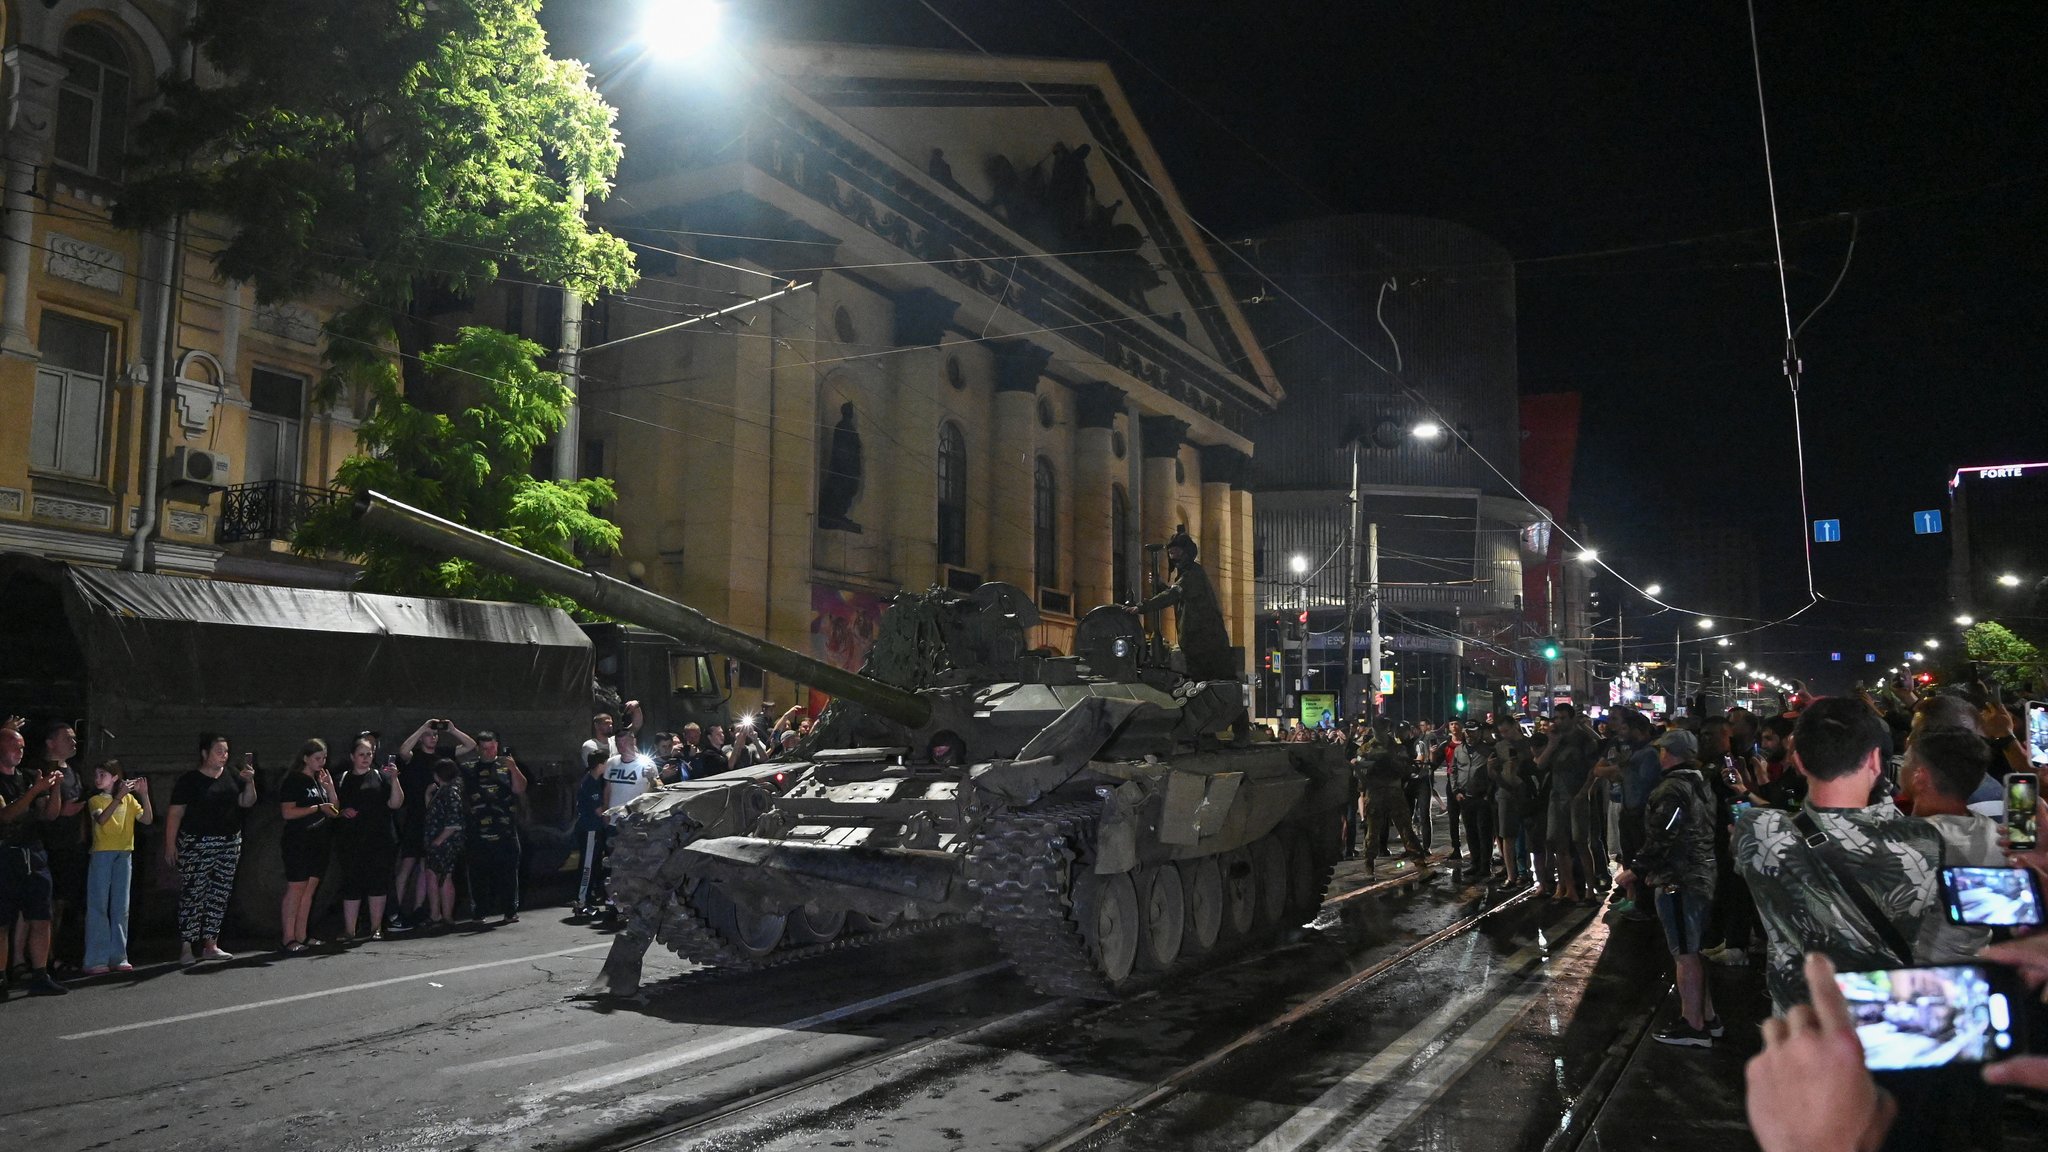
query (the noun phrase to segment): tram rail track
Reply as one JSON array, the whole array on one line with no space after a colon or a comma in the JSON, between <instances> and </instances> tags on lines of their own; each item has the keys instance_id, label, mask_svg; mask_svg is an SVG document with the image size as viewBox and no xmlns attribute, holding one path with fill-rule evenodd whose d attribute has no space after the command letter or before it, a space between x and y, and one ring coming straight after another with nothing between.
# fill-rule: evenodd
<instances>
[{"instance_id":1,"label":"tram rail track","mask_svg":"<svg viewBox=\"0 0 2048 1152\"><path fill-rule=\"evenodd\" d=\"M991 1020L974 1021L941 1032L915 1037L789 1081L767 1086L616 1140L578 1144L579 1152L628 1152L669 1146L814 1090L896 1062L909 1062L939 1047L1052 1024L1068 1028L1084 1025L1160 997L1161 989L1154 987L1122 1001L1098 1002L1069 995ZM1298 1005L1258 1026L1169 1077L1179 1085L1257 1039L1312 1015L1356 988L1477 925L1491 915L1522 902L1531 894L1525 890L1410 944L1394 954L1315 993ZM1359 899L1399 891L1436 874L1440 856L1428 858L1402 874L1339 893L1319 906L1318 920ZM1127 1100L1089 1120L1086 1133L1078 1126L1042 1148L1066 1148L1094 1133L1098 1120L1129 1113L1133 1101ZM1269 945L1225 959L1204 971L1216 973L1271 957L1276 948ZM1157 1083L1145 1092L1146 1106L1169 1097Z\"/></svg>"}]
</instances>

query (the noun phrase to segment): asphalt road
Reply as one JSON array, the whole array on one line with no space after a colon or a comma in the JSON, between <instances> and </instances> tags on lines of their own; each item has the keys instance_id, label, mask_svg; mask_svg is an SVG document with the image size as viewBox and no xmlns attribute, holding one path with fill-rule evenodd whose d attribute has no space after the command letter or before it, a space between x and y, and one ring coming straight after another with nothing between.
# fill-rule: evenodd
<instances>
[{"instance_id":1,"label":"asphalt road","mask_svg":"<svg viewBox=\"0 0 2048 1152\"><path fill-rule=\"evenodd\" d=\"M598 970L610 937L544 908L517 925L285 959L273 955L82 982L70 996L0 1004L12 1072L0 1099L0 1146L39 1149L425 1149L776 1148L1037 1149L1049 1146L1151 1149L1541 1148L1584 1094L1610 1048L1624 1041L1665 987L1659 941L1645 933L1608 947L1610 929L1588 909L1502 898L1439 873L1334 904L1285 943L1112 1006L1040 997L1017 980L979 929L959 927L749 974L698 969L660 951L649 953L645 1003L596 1004L568 999ZM1369 882L1349 865L1339 873L1339 894Z\"/></svg>"}]
</instances>

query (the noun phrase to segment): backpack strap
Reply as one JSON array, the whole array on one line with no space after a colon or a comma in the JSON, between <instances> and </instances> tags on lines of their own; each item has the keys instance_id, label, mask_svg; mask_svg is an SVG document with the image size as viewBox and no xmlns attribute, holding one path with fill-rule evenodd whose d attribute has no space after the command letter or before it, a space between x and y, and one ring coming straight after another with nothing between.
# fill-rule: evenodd
<instances>
[{"instance_id":1,"label":"backpack strap","mask_svg":"<svg viewBox=\"0 0 2048 1152\"><path fill-rule=\"evenodd\" d=\"M1792 817L1793 824L1801 834L1804 844L1835 878L1867 923L1901 966L1912 966L1914 960L1911 947L1861 884L1825 847L1833 839L1817 823L1803 805Z\"/></svg>"}]
</instances>

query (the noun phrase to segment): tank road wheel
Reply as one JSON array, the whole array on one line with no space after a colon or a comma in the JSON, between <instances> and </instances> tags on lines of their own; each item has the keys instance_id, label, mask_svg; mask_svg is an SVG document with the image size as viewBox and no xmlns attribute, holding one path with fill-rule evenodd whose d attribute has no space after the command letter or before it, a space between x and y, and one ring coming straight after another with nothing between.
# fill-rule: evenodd
<instances>
[{"instance_id":1,"label":"tank road wheel","mask_svg":"<svg viewBox=\"0 0 2048 1152\"><path fill-rule=\"evenodd\" d=\"M848 911L846 915L846 928L849 933L872 933L881 931L895 924L899 918L899 914L893 914L887 917L876 917L856 911Z\"/></svg>"},{"instance_id":2,"label":"tank road wheel","mask_svg":"<svg viewBox=\"0 0 2048 1152\"><path fill-rule=\"evenodd\" d=\"M1074 912L1090 956L1103 979L1113 987L1130 976L1136 959L1143 930L1138 898L1129 873L1101 876L1090 870L1081 872L1074 886Z\"/></svg>"},{"instance_id":3,"label":"tank road wheel","mask_svg":"<svg viewBox=\"0 0 2048 1152\"><path fill-rule=\"evenodd\" d=\"M784 933L791 943L801 945L826 943L838 937L847 927L849 915L845 910L830 910L814 911L807 907L799 907L787 915Z\"/></svg>"},{"instance_id":4,"label":"tank road wheel","mask_svg":"<svg viewBox=\"0 0 2048 1152\"><path fill-rule=\"evenodd\" d=\"M1175 865L1168 863L1141 869L1133 876L1141 917L1137 963L1148 971L1163 971L1171 967L1181 953L1187 916L1181 874Z\"/></svg>"},{"instance_id":5,"label":"tank road wheel","mask_svg":"<svg viewBox=\"0 0 2048 1152\"><path fill-rule=\"evenodd\" d=\"M692 899L704 912L711 926L733 947L755 960L770 954L781 942L787 918L784 914L771 914L743 907L734 901L715 885L700 884Z\"/></svg>"},{"instance_id":6,"label":"tank road wheel","mask_svg":"<svg viewBox=\"0 0 2048 1152\"><path fill-rule=\"evenodd\" d=\"M1270 833L1251 844L1256 904L1255 919L1257 932L1263 935L1278 928L1286 921L1288 913L1289 881L1288 853L1285 843L1278 835Z\"/></svg>"},{"instance_id":7,"label":"tank road wheel","mask_svg":"<svg viewBox=\"0 0 2048 1152\"><path fill-rule=\"evenodd\" d=\"M1286 921L1289 926L1305 923L1314 918L1320 909L1325 882L1316 860L1313 842L1305 832L1292 831L1281 834L1288 849L1288 896Z\"/></svg>"},{"instance_id":8,"label":"tank road wheel","mask_svg":"<svg viewBox=\"0 0 2048 1152\"><path fill-rule=\"evenodd\" d=\"M1182 882L1185 922L1182 940L1182 955L1199 956L1213 949L1217 944L1224 917L1224 884L1217 857L1210 856L1181 862L1176 866Z\"/></svg>"},{"instance_id":9,"label":"tank road wheel","mask_svg":"<svg viewBox=\"0 0 2048 1152\"><path fill-rule=\"evenodd\" d=\"M1217 856L1222 892L1221 939L1234 943L1251 935L1256 925L1258 901L1252 855L1249 847L1239 847Z\"/></svg>"}]
</instances>

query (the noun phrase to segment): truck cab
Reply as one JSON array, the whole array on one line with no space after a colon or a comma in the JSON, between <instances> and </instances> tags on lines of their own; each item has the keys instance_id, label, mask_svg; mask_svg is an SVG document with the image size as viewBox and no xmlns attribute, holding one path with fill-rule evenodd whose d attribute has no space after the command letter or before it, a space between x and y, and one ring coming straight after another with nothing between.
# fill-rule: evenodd
<instances>
[{"instance_id":1,"label":"truck cab","mask_svg":"<svg viewBox=\"0 0 2048 1152\"><path fill-rule=\"evenodd\" d=\"M596 709L617 712L626 700L640 700L644 718L643 738L657 732L679 732L692 721L704 728L729 723L730 684L726 658L703 649L687 646L666 635L633 625L607 622L581 625L593 645Z\"/></svg>"}]
</instances>

